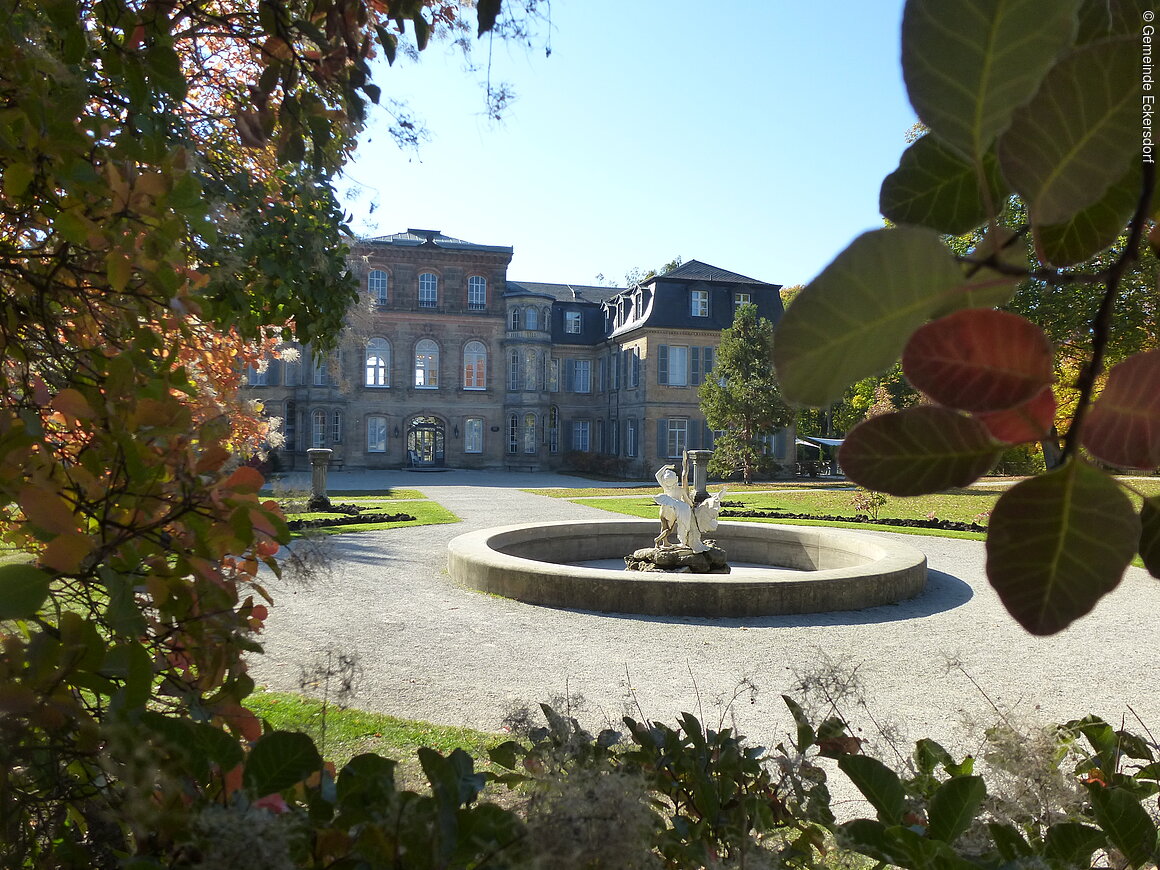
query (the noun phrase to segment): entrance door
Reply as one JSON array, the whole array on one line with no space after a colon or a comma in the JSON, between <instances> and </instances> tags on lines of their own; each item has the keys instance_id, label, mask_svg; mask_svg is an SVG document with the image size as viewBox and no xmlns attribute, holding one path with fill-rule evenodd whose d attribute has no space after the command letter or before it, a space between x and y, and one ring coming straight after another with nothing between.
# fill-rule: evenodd
<instances>
[{"instance_id":1,"label":"entrance door","mask_svg":"<svg viewBox=\"0 0 1160 870\"><path fill-rule=\"evenodd\" d=\"M444 465L444 445L445 435L443 423L437 418L429 416L413 418L407 434L408 461L411 466L437 467Z\"/></svg>"}]
</instances>

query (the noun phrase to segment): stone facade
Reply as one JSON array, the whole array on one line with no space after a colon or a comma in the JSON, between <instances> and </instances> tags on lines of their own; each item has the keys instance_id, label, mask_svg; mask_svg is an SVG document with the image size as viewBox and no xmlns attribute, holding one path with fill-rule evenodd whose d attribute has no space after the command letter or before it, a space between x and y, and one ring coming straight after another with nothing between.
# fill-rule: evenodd
<instances>
[{"instance_id":1,"label":"stone facade","mask_svg":"<svg viewBox=\"0 0 1160 870\"><path fill-rule=\"evenodd\" d=\"M269 416L282 418L286 445L274 453L281 468L305 468L308 447L332 448L332 467L368 469L418 466L541 470L585 467L650 478L655 468L678 457L683 449L711 447L713 438L699 410L697 387L709 373L722 330L730 325L736 305L749 300L775 324L782 314L779 287L693 261L629 289L513 281L506 278L513 248L464 242L431 230L411 230L354 244L351 259L364 291L350 313L339 351L324 360L305 346L297 363L272 362L264 372L250 372L248 396L262 400ZM779 433L771 446L781 463L793 462L793 433Z\"/></svg>"}]
</instances>

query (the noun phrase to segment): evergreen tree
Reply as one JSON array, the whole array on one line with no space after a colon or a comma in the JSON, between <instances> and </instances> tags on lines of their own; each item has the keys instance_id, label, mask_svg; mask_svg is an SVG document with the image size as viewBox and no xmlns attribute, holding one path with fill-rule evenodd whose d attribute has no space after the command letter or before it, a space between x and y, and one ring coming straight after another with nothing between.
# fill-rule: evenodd
<instances>
[{"instance_id":1,"label":"evergreen tree","mask_svg":"<svg viewBox=\"0 0 1160 870\"><path fill-rule=\"evenodd\" d=\"M716 440L714 456L709 467L715 474L726 474L740 468L745 482L750 484L764 454L763 438L786 426L792 415L782 399L771 361L773 328L769 320L758 318L756 305L746 303L738 307L732 327L723 331L714 370L700 388L701 407L711 430L725 430Z\"/></svg>"}]
</instances>

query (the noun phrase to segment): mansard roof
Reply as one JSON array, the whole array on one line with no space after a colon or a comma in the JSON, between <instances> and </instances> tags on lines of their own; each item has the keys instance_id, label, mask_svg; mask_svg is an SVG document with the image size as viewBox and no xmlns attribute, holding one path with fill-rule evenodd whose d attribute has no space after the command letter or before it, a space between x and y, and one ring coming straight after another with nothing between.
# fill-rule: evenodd
<instances>
[{"instance_id":1,"label":"mansard roof","mask_svg":"<svg viewBox=\"0 0 1160 870\"><path fill-rule=\"evenodd\" d=\"M509 280L504 296L533 295L546 297L558 302L584 302L594 304L599 304L623 292L623 288L595 286L589 285L546 283L540 282L513 281Z\"/></svg>"},{"instance_id":2,"label":"mansard roof","mask_svg":"<svg viewBox=\"0 0 1160 870\"><path fill-rule=\"evenodd\" d=\"M448 250L482 251L486 252L513 253L513 246L482 245L446 236L439 230L409 228L404 232L396 233L382 236L361 238L361 242L378 245L390 245L398 247L416 247L428 245Z\"/></svg>"},{"instance_id":3,"label":"mansard roof","mask_svg":"<svg viewBox=\"0 0 1160 870\"><path fill-rule=\"evenodd\" d=\"M727 283L758 284L768 283L737 274L697 260L690 260L656 278L722 282Z\"/></svg>"}]
</instances>

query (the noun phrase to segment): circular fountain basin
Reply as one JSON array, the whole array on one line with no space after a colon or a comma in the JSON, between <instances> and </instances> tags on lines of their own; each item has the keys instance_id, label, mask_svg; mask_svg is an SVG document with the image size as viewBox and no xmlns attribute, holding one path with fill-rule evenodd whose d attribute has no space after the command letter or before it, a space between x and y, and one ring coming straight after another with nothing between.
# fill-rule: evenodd
<instances>
[{"instance_id":1,"label":"circular fountain basin","mask_svg":"<svg viewBox=\"0 0 1160 870\"><path fill-rule=\"evenodd\" d=\"M728 554L733 569L728 575L651 573L589 567L578 563L618 558L652 544L658 528L655 520L539 522L494 528L460 535L449 543L448 571L454 580L474 589L538 605L609 612L670 616L738 617L854 610L891 603L919 595L925 587L927 573L926 556L911 546L878 536L821 527L722 522L712 536Z\"/></svg>"}]
</instances>

